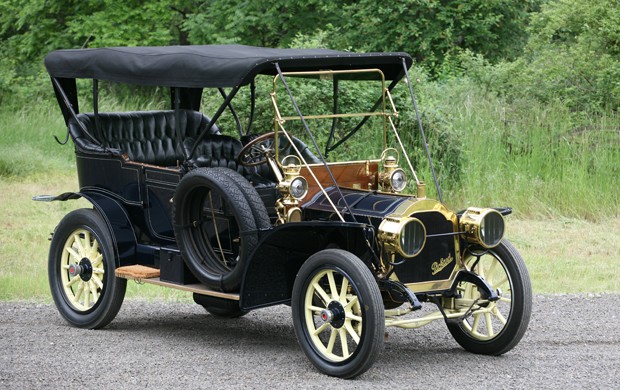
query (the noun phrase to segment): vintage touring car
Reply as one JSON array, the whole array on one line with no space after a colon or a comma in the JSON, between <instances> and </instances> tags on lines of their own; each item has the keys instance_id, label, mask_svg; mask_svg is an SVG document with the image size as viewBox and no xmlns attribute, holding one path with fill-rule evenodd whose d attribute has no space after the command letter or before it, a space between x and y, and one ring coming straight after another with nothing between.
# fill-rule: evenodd
<instances>
[{"instance_id":1,"label":"vintage touring car","mask_svg":"<svg viewBox=\"0 0 620 390\"><path fill-rule=\"evenodd\" d=\"M338 377L351 378L368 370L382 351L385 327L415 328L443 319L455 340L468 351L498 356L515 347L527 329L531 312L531 285L522 257L504 237L504 217L512 209L471 207L456 213L444 205L419 115L409 73L412 60L407 53L354 53L320 49L274 49L232 45L213 46L130 47L60 50L49 53L45 61L67 128L75 149L80 191L34 197L41 201L62 201L85 198L93 207L70 212L61 220L52 235L48 269L51 292L59 312L73 327L102 328L112 321L122 304L128 278L188 291L210 314L236 318L251 310L279 304L290 304L297 338L304 353L321 372ZM162 88L169 94L170 109L157 111L99 112L99 81ZM404 95L419 126L415 137L397 131L399 113L392 98L395 86L404 79ZM425 185L414 168L423 155L440 200L427 198ZM203 92L220 93L223 102L208 116L200 111L206 106ZM263 105L257 104L256 80L268 80L269 89ZM253 120L269 110L267 125L259 129ZM91 102L93 112L81 112L78 100ZM226 129L220 120L224 112L235 120ZM437 306L437 311L417 311L426 302ZM416 161L411 150L416 139L421 153ZM233 104L244 104L242 119ZM79 90L92 88L92 95L80 95ZM330 110L316 108L327 101ZM368 102L351 103L364 96Z\"/></svg>"}]
</instances>

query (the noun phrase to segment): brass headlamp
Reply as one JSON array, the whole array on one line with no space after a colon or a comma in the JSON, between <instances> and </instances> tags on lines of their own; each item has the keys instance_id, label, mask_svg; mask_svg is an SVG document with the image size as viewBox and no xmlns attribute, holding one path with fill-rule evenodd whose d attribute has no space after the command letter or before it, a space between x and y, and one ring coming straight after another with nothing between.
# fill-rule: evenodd
<instances>
[{"instance_id":1,"label":"brass headlamp","mask_svg":"<svg viewBox=\"0 0 620 390\"><path fill-rule=\"evenodd\" d=\"M469 207L460 218L460 228L466 241L476 244L488 249L496 246L500 243L504 236L505 224L503 216L497 210L488 208L481 208Z\"/></svg>"},{"instance_id":2,"label":"brass headlamp","mask_svg":"<svg viewBox=\"0 0 620 390\"><path fill-rule=\"evenodd\" d=\"M423 250L426 240L426 230L424 225L419 219L412 217L404 217L400 218L388 217L382 221L379 227L379 232L378 237L385 249L389 253L397 253L404 257L409 258L417 256Z\"/></svg>"},{"instance_id":3,"label":"brass headlamp","mask_svg":"<svg viewBox=\"0 0 620 390\"><path fill-rule=\"evenodd\" d=\"M278 189L283 195L285 197L289 196L297 200L303 199L306 195L308 191L308 184L306 179L302 176L300 176L301 166L301 162L297 156L289 155L282 160L282 168L284 175L283 181L278 184Z\"/></svg>"}]
</instances>

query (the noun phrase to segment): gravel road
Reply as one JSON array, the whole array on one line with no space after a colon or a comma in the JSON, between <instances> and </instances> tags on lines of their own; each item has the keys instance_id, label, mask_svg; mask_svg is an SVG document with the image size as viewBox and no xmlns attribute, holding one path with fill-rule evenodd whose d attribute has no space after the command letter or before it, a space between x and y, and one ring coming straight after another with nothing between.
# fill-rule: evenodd
<instances>
[{"instance_id":1,"label":"gravel road","mask_svg":"<svg viewBox=\"0 0 620 390\"><path fill-rule=\"evenodd\" d=\"M0 389L28 388L110 389L135 388L175 389L186 388L397 388L457 388L461 389L502 388L620 388L620 295L572 295L536 296L530 328L516 349L499 358L467 354L454 342L443 324L438 322L416 330L389 329L386 346L379 360L368 372L354 380L344 380L328 377L317 372L305 357L296 342L289 307L282 306L254 311L239 319L221 319L207 314L200 306L188 303L150 302L135 299L126 301L116 319L106 329L94 331L71 328L62 320L53 305L24 302L0 302Z\"/></svg>"}]
</instances>

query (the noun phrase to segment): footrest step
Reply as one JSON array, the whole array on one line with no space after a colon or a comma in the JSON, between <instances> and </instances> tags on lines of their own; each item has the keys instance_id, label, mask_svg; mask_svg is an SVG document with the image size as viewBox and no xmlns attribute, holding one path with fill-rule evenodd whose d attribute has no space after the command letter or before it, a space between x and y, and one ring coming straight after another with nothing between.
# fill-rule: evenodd
<instances>
[{"instance_id":1,"label":"footrest step","mask_svg":"<svg viewBox=\"0 0 620 390\"><path fill-rule=\"evenodd\" d=\"M145 266L141 265L132 265L120 267L116 269L115 274L118 277L128 279L144 279L155 278L160 276L160 270L158 269Z\"/></svg>"}]
</instances>

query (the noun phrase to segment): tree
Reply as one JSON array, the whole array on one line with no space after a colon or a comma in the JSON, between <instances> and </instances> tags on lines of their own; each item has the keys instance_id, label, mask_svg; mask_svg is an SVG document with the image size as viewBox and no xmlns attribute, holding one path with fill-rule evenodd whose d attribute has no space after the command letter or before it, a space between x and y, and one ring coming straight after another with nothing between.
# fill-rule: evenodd
<instances>
[{"instance_id":1,"label":"tree","mask_svg":"<svg viewBox=\"0 0 620 390\"><path fill-rule=\"evenodd\" d=\"M270 47L288 47L298 34L310 35L330 24L338 21L338 3L326 0L309 0L305 1L293 0L274 1L270 0L213 0L203 2L188 18L184 26L189 33L189 38L193 44L237 43L241 44Z\"/></svg>"},{"instance_id":2,"label":"tree","mask_svg":"<svg viewBox=\"0 0 620 390\"><path fill-rule=\"evenodd\" d=\"M460 51L467 49L479 54L492 61L497 61L504 58L513 59L519 54L527 37L525 31L529 11L535 7L537 2L533 0L518 1L512 0L396 0L386 3L378 3L373 0L362 0L354 2L350 2L342 7L342 22L335 40L339 47L351 47L357 50L376 51L405 51L413 55L416 61L435 71L446 60L457 55Z\"/></svg>"},{"instance_id":3,"label":"tree","mask_svg":"<svg viewBox=\"0 0 620 390\"><path fill-rule=\"evenodd\" d=\"M43 76L43 58L48 52L59 49L90 47L151 45L188 44L187 33L182 28L184 20L189 12L197 7L198 2L191 0L164 0L153 2L141 0L8 0L0 3L0 97L8 92L10 87L12 94L19 93L19 89L25 89L24 94L30 94L39 88L36 83L48 82Z\"/></svg>"},{"instance_id":4,"label":"tree","mask_svg":"<svg viewBox=\"0 0 620 390\"><path fill-rule=\"evenodd\" d=\"M616 0L555 0L544 3L539 12L533 13L531 24L528 30L530 37L523 55L515 61L502 63L496 66L487 66L478 73L487 80L492 88L512 98L521 97L528 99L535 98L543 102L558 100L575 111L604 110L620 110L620 17L620 1Z\"/></svg>"},{"instance_id":5,"label":"tree","mask_svg":"<svg viewBox=\"0 0 620 390\"><path fill-rule=\"evenodd\" d=\"M530 32L531 36L524 59L528 66L527 74L538 84L542 83L542 90L546 89L546 93L561 97L575 108L597 107L618 110L620 105L620 0L584 0L576 2L565 0L557 0L544 5L540 12L533 16Z\"/></svg>"}]
</instances>

